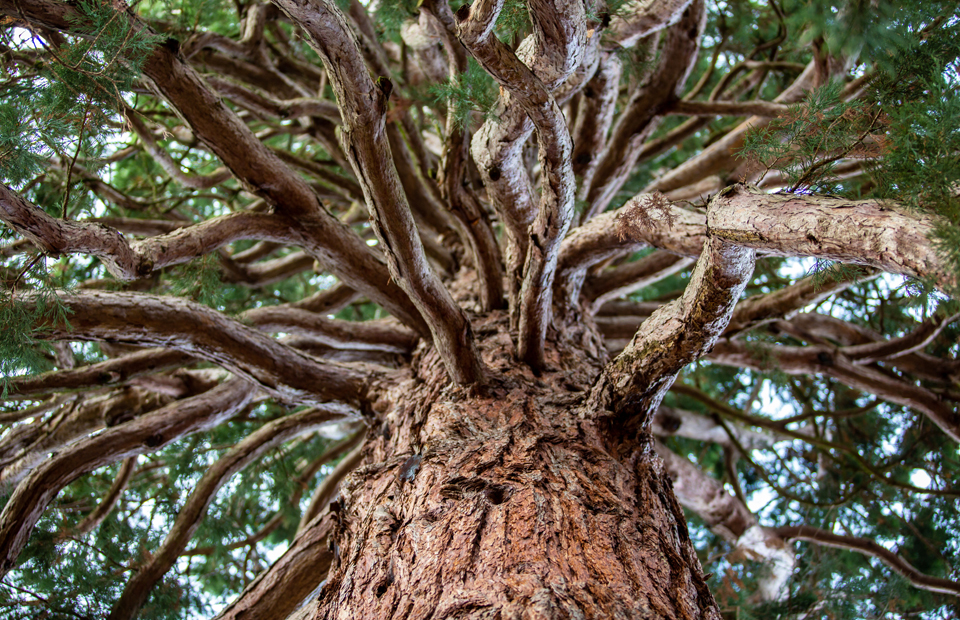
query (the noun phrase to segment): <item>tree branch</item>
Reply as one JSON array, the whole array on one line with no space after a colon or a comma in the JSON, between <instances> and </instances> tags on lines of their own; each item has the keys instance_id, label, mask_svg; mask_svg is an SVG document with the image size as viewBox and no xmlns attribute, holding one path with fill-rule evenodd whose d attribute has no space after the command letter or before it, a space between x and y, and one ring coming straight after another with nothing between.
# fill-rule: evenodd
<instances>
[{"instance_id":1,"label":"tree branch","mask_svg":"<svg viewBox=\"0 0 960 620\"><path fill-rule=\"evenodd\" d=\"M888 272L933 279L940 288L950 291L957 287L956 275L950 272L936 253L932 239L936 223L935 215L907 213L893 204L882 204L875 200L855 201L826 196L786 194L768 194L759 189L737 184L717 196L707 223L713 233L720 237L761 251L766 255L793 256L803 255L875 267Z\"/></svg>"},{"instance_id":2,"label":"tree branch","mask_svg":"<svg viewBox=\"0 0 960 620\"><path fill-rule=\"evenodd\" d=\"M78 291L59 295L59 300L69 312L69 325L44 322L36 337L54 340L103 340L140 345L164 346L205 359L258 384L264 390L287 402L312 405L335 400L356 403L360 397L367 374L357 370L319 362L253 329L199 304L176 298L151 295L96 291ZM28 305L35 303L36 296L21 292L16 299Z\"/></svg>"},{"instance_id":3,"label":"tree branch","mask_svg":"<svg viewBox=\"0 0 960 620\"><path fill-rule=\"evenodd\" d=\"M333 530L336 520L333 514L326 512L316 518L304 529L299 532L285 553L265 571L246 587L236 600L219 613L214 620L246 620L250 618L285 618L305 603L307 598L325 578L337 554L328 543L328 538Z\"/></svg>"},{"instance_id":4,"label":"tree branch","mask_svg":"<svg viewBox=\"0 0 960 620\"><path fill-rule=\"evenodd\" d=\"M427 323L436 346L452 379L461 384L473 383L482 379L484 366L476 349L470 324L428 263L405 195L401 188L385 132L386 104L393 86L386 76L380 76L375 86L364 64L356 39L338 8L323 1L278 0L278 6L307 32L310 45L321 56L336 93L343 123L340 134L341 142L362 187L391 275L410 297Z\"/></svg>"},{"instance_id":5,"label":"tree branch","mask_svg":"<svg viewBox=\"0 0 960 620\"><path fill-rule=\"evenodd\" d=\"M780 527L775 529L776 533L787 539L802 540L825 546L852 551L877 558L916 587L927 591L960 596L960 583L952 580L935 577L921 573L900 556L881 546L872 540L860 537L837 535L821 529L806 525Z\"/></svg>"},{"instance_id":6,"label":"tree branch","mask_svg":"<svg viewBox=\"0 0 960 620\"><path fill-rule=\"evenodd\" d=\"M888 375L876 369L851 363L840 351L828 346L771 346L754 342L747 344L737 341L719 341L709 357L712 362L760 371L773 367L788 374L822 374L832 377L849 386L875 395L888 401L912 408L923 414L955 441L960 442L960 415L936 394L924 388Z\"/></svg>"},{"instance_id":7,"label":"tree branch","mask_svg":"<svg viewBox=\"0 0 960 620\"><path fill-rule=\"evenodd\" d=\"M156 411L83 440L45 461L18 485L0 515L0 574L5 574L13 567L33 528L43 512L61 489L84 474L121 459L157 450L182 436L211 428L236 414L247 405L256 392L255 385L241 379L232 379L201 395L170 404Z\"/></svg>"},{"instance_id":8,"label":"tree branch","mask_svg":"<svg viewBox=\"0 0 960 620\"><path fill-rule=\"evenodd\" d=\"M572 221L575 183L571 164L572 142L564 116L549 90L563 81L579 65L586 37L582 2L563 0L554 6L549 0L530 2L530 14L534 27L534 36L542 47L541 64L553 70L542 69L547 79L546 83L493 34L493 25L502 7L502 0L481 0L470 7L469 17L459 23L459 38L487 72L513 96L537 129L541 170L541 196L537 215L530 227L519 306L520 312L518 355L534 369L543 368L545 332L551 319L552 288L560 242ZM554 37L551 46L545 46L548 36Z\"/></svg>"},{"instance_id":9,"label":"tree branch","mask_svg":"<svg viewBox=\"0 0 960 620\"><path fill-rule=\"evenodd\" d=\"M146 600L152 588L174 564L199 526L218 490L235 474L267 452L292 438L317 429L333 421L342 421L345 416L344 412L320 408L313 408L269 422L239 442L205 471L184 504L163 543L127 583L121 595L114 605L107 619L116 620L133 618Z\"/></svg>"},{"instance_id":10,"label":"tree branch","mask_svg":"<svg viewBox=\"0 0 960 620\"><path fill-rule=\"evenodd\" d=\"M586 410L613 418L613 425L626 435L631 431L646 433L660 402L682 369L705 354L713 345L726 327L734 307L753 272L755 256L753 251L710 237L707 242L682 297L658 309L641 327L625 350L605 368L590 394Z\"/></svg>"}]
</instances>

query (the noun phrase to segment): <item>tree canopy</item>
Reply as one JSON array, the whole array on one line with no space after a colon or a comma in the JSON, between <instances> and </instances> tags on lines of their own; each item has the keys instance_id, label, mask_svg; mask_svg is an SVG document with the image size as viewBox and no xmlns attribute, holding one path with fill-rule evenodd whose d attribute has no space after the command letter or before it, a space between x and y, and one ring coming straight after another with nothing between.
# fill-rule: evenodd
<instances>
[{"instance_id":1,"label":"tree canopy","mask_svg":"<svg viewBox=\"0 0 960 620\"><path fill-rule=\"evenodd\" d=\"M338 551L325 516L338 509L337 486L386 439L383 382L417 376L423 360L438 355L450 388L436 400L492 390L502 369L491 348L496 337L533 386L567 369L563 351L574 347L595 362L568 389L569 403L625 444L649 434L687 517L690 536L719 608L737 618L949 618L960 614L960 412L960 95L960 12L947 0L480 0L459 6L436 0L117 1L0 0L0 222L0 495L0 616L14 618L226 617L253 600L263 613L315 595ZM400 476L416 476L420 453L405 459Z\"/></svg>"}]
</instances>

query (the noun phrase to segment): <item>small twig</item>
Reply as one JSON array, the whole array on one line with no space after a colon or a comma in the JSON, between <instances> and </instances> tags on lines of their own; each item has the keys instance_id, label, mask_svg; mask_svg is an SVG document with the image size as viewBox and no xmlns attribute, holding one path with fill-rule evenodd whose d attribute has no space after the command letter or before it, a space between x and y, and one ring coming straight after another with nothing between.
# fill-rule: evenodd
<instances>
[{"instance_id":1,"label":"small twig","mask_svg":"<svg viewBox=\"0 0 960 620\"><path fill-rule=\"evenodd\" d=\"M64 194L61 211L61 219L67 219L67 209L70 193L72 176L73 170L81 150L83 142L83 134L89 113L91 104L88 98L77 136L77 145L72 159L67 169L67 175Z\"/></svg>"}]
</instances>

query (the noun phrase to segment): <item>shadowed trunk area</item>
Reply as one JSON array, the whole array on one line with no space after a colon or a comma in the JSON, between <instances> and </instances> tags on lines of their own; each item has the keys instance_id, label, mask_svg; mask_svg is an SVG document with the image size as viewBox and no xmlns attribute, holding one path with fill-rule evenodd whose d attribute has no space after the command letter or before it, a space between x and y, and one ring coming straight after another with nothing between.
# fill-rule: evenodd
<instances>
[{"instance_id":1,"label":"shadowed trunk area","mask_svg":"<svg viewBox=\"0 0 960 620\"><path fill-rule=\"evenodd\" d=\"M472 391L448 385L440 359L431 350L415 360L413 375L384 388L376 409L384 424L368 445L363 465L347 479L330 509L337 519L333 539L336 561L320 597L316 618L720 618L688 536L682 513L660 460L645 436L629 451L609 445L596 424L581 418L584 393L600 371L600 360L580 350L551 343L547 348L548 370L538 377L516 363L505 315L478 322L483 360L498 374L484 388Z\"/></svg>"}]
</instances>

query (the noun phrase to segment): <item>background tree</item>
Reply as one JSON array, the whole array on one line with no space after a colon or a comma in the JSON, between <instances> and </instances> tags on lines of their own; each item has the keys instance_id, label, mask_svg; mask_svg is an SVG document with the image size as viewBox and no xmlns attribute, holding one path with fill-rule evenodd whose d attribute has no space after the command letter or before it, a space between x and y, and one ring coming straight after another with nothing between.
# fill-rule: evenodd
<instances>
[{"instance_id":1,"label":"background tree","mask_svg":"<svg viewBox=\"0 0 960 620\"><path fill-rule=\"evenodd\" d=\"M960 16L955 2L481 0L459 7L437 0L235 2L176 0L124 3L2 0L1 156L3 409L0 413L0 568L3 617L378 617L721 618L956 617L957 609L960 360L955 295L960 271L960 104L957 95Z\"/></svg>"}]
</instances>

